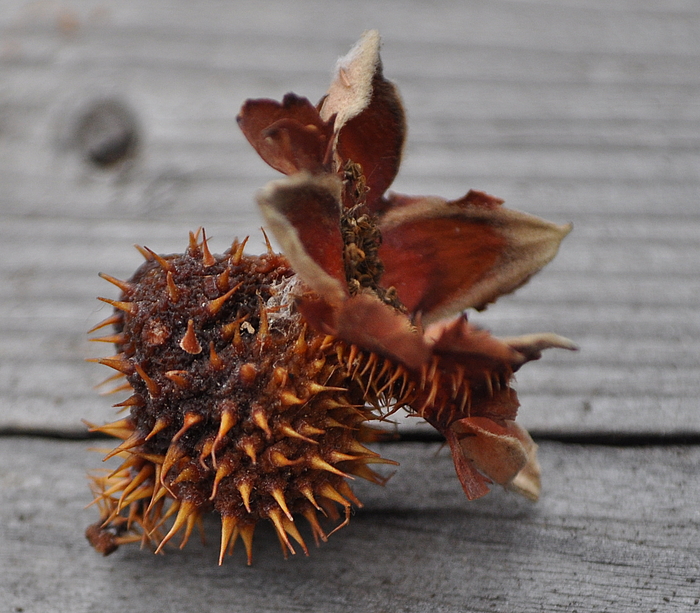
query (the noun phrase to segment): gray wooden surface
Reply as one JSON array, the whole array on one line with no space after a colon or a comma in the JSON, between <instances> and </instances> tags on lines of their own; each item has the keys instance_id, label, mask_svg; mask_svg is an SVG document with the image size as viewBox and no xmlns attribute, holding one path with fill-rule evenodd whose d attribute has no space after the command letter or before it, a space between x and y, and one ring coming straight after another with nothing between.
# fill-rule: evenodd
<instances>
[{"instance_id":1,"label":"gray wooden surface","mask_svg":"<svg viewBox=\"0 0 700 613\"><path fill-rule=\"evenodd\" d=\"M0 286L0 611L285 611L700 611L698 447L700 433L700 5L692 0L362 1L157 2L150 0L3 1L0 13ZM94 296L113 295L98 270L126 278L141 261L133 242L167 253L184 249L188 230L204 225L216 251L224 251L234 236L252 235L252 249L262 248L253 193L277 174L258 159L237 129L234 118L243 99L296 92L316 101L325 91L333 63L367 27L382 31L385 74L399 85L408 112L409 134L404 163L393 190L456 197L475 187L506 199L509 206L575 225L556 260L527 286L473 319L501 336L551 330L576 340L580 353L553 353L519 372L520 421L540 437L545 484L541 501L534 506L499 491L471 505L464 500L447 456L419 443L396 443L385 452L403 464L385 489L361 486L365 509L309 559L282 560L272 531L257 535L255 567L245 568L240 552L220 569L215 564L217 546L193 546L158 557L130 548L100 559L82 538L83 527L95 519L83 473L101 462L78 441L56 439L82 433L81 417L99 423L112 419L111 401L92 389L107 373L83 359L105 352L87 341L85 331L109 312ZM105 170L88 161L76 131L81 117L107 99L129 109L138 143L131 158ZM595 446L602 439L619 446Z\"/></svg>"}]
</instances>

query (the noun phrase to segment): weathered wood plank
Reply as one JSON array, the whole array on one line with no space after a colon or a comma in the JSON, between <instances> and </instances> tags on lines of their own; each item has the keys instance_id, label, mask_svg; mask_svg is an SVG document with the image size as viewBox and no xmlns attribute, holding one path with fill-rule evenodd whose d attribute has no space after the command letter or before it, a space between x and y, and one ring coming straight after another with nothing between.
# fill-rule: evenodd
<instances>
[{"instance_id":1,"label":"weathered wood plank","mask_svg":"<svg viewBox=\"0 0 700 613\"><path fill-rule=\"evenodd\" d=\"M582 432L700 432L700 417L695 404L698 387L700 321L695 308L700 289L700 278L694 274L693 262L700 265L700 225L668 219L656 224L656 231L638 220L611 228L606 217L593 217L580 234L568 238L558 260L526 287L472 319L503 337L534 331L553 330L575 339L582 349L578 354L552 353L517 376L523 405L522 422L542 434ZM0 299L0 328L4 340L0 348L0 391L5 404L0 419L2 427L40 427L77 429L81 418L100 423L111 416L107 401L99 399L91 388L107 376L106 369L82 362L84 357L108 355L110 347L88 344L85 331L109 313L109 308L95 300L96 295L116 296L116 290L95 275L100 270L126 279L141 261L141 256L130 246L132 241L145 243L164 253L183 249L188 224L121 220L34 220L34 247L25 246L24 221L13 217L0 229L0 274L5 292ZM251 207L240 226L219 222L207 228L217 251L225 250L230 236L252 233L255 251L262 249L255 211Z\"/></svg>"},{"instance_id":2,"label":"weathered wood plank","mask_svg":"<svg viewBox=\"0 0 700 613\"><path fill-rule=\"evenodd\" d=\"M252 151L236 128L235 113L248 96L280 96L291 89L316 100L324 91L332 63L366 27L379 27L385 39L383 54L386 73L401 86L411 125L404 163L395 190L458 197L472 186L504 197L510 206L576 224L557 259L540 277L474 320L502 336L550 329L575 339L583 350L576 356L553 354L519 374L523 423L543 434L587 432L700 432L697 373L700 362L700 277L700 218L697 207L700 130L700 12L693 2L606 2L592 0L468 3L441 0L426 6L405 0L371 3L267 1L248 6L194 7L185 2L165 8L154 2L77 0L69 6L8 0L0 18L0 284L0 427L76 429L81 417L100 422L110 418L110 408L90 390L101 379L100 368L81 362L107 348L88 346L83 332L107 312L93 298L111 290L94 275L99 269L124 278L138 265L139 257L128 245L138 241L163 252L181 250L188 230L204 224L220 252L234 235L259 234L252 193L275 175ZM101 170L87 164L76 147L74 130L79 113L106 96L125 104L136 116L140 144L133 162L117 170Z\"/></svg>"},{"instance_id":3,"label":"weathered wood plank","mask_svg":"<svg viewBox=\"0 0 700 613\"><path fill-rule=\"evenodd\" d=\"M86 444L22 438L0 438L0 523L0 589L7 610L37 613L69 610L73 612L134 610L283 611L497 611L512 613L535 611L693 611L700 600L700 548L697 540L699 491L696 475L700 454L699 448L634 448L586 447L548 443L541 446L544 481L543 498L535 505L499 490L474 503L467 503L455 478L449 454L437 445L413 444L385 445L381 452L403 464L385 488L359 483L355 489L365 504L347 526L309 556L283 560L271 529L263 525L256 535L254 567L245 568L242 550L217 567L217 521L206 524L208 547L192 542L182 552L173 547L162 557L127 546L106 559L95 554L83 538L83 530L96 516L94 509L83 509L90 497L82 475L86 468L99 466L98 456L86 453Z\"/></svg>"}]
</instances>

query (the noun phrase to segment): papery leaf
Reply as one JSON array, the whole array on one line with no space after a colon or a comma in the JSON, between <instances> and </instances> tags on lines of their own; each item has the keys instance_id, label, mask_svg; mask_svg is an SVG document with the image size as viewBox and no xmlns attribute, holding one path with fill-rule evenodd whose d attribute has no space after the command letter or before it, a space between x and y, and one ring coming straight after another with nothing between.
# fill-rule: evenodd
<instances>
[{"instance_id":1,"label":"papery leaf","mask_svg":"<svg viewBox=\"0 0 700 613\"><path fill-rule=\"evenodd\" d=\"M267 99L247 100L242 107L237 119L239 126L248 140L265 162L282 173L290 175L302 170L319 173L324 169L324 160L331 142L333 131L333 122L322 121L316 108L306 99L290 93L285 96L282 103Z\"/></svg>"},{"instance_id":2,"label":"papery leaf","mask_svg":"<svg viewBox=\"0 0 700 613\"><path fill-rule=\"evenodd\" d=\"M337 162L341 168L349 161L361 166L367 188L366 203L372 212L376 209L382 195L393 181L398 172L406 132L405 115L398 91L394 85L383 77L382 66L379 51L380 39L377 31L367 31L349 53L338 61L334 79L320 109L321 117L328 120L335 114L336 148Z\"/></svg>"},{"instance_id":3,"label":"papery leaf","mask_svg":"<svg viewBox=\"0 0 700 613\"><path fill-rule=\"evenodd\" d=\"M553 333L540 333L536 334L531 334L518 337L504 338L498 339L516 351L522 356L522 360L518 367L528 361L536 360L540 358L543 350L551 348L557 348L566 349L574 351L578 349L577 345L571 340Z\"/></svg>"},{"instance_id":4,"label":"papery leaf","mask_svg":"<svg viewBox=\"0 0 700 613\"><path fill-rule=\"evenodd\" d=\"M430 350L417 330L412 327L407 317L381 301L372 294L357 294L330 308L321 301L302 297L298 303L298 308L308 323L318 330L344 340L347 344L353 344L401 363L412 370L418 370L429 360Z\"/></svg>"},{"instance_id":5,"label":"papery leaf","mask_svg":"<svg viewBox=\"0 0 700 613\"><path fill-rule=\"evenodd\" d=\"M257 201L269 226L294 270L307 285L331 304L340 304L348 296L343 257L344 244L340 230L340 199L341 181L334 175L312 175L306 172L302 172L285 179L271 182L258 194Z\"/></svg>"},{"instance_id":6,"label":"papery leaf","mask_svg":"<svg viewBox=\"0 0 700 613\"><path fill-rule=\"evenodd\" d=\"M428 323L470 307L481 309L501 296L515 290L554 257L561 241L571 229L571 225L557 225L536 217L499 206L499 201L480 199L476 204L473 195L453 202L433 197L408 199L391 195L386 202L391 206L379 221L383 242L378 253L385 267L382 285L395 287L401 300L410 312L422 312ZM392 199L397 199L398 206L393 206Z\"/></svg>"},{"instance_id":7,"label":"papery leaf","mask_svg":"<svg viewBox=\"0 0 700 613\"><path fill-rule=\"evenodd\" d=\"M452 320L443 320L433 324L426 329L424 335L426 339L431 345L433 353L445 356L449 355L462 364L470 359L477 363L482 371L484 368L495 369L500 371L511 368L512 364L519 364L521 357L517 351L506 343L487 332L470 325L464 315L460 314Z\"/></svg>"},{"instance_id":8,"label":"papery leaf","mask_svg":"<svg viewBox=\"0 0 700 613\"><path fill-rule=\"evenodd\" d=\"M541 488L541 471L539 463L537 459L537 452L538 446L532 439L527 431L514 421L508 421L506 424L507 429L515 436L519 439L525 450L528 458L527 463L520 471L507 487L509 489L535 502L539 499Z\"/></svg>"},{"instance_id":9,"label":"papery leaf","mask_svg":"<svg viewBox=\"0 0 700 613\"><path fill-rule=\"evenodd\" d=\"M485 417L469 417L455 421L449 428L456 435L463 455L468 460L482 473L495 482L502 485L509 485L516 476L528 463L528 454L520 439L512 430L500 425Z\"/></svg>"},{"instance_id":10,"label":"papery leaf","mask_svg":"<svg viewBox=\"0 0 700 613\"><path fill-rule=\"evenodd\" d=\"M333 80L325 97L321 102L319 111L322 119L328 121L335 116L334 128L336 132L350 120L364 111L371 101L374 75L380 66L379 50L380 46L380 37L377 30L367 30L348 53L337 61Z\"/></svg>"},{"instance_id":11,"label":"papery leaf","mask_svg":"<svg viewBox=\"0 0 700 613\"><path fill-rule=\"evenodd\" d=\"M491 481L478 472L471 461L465 457L456 434L448 429L444 434L449 445L456 473L468 500L473 500L484 496L490 492L488 485Z\"/></svg>"}]
</instances>

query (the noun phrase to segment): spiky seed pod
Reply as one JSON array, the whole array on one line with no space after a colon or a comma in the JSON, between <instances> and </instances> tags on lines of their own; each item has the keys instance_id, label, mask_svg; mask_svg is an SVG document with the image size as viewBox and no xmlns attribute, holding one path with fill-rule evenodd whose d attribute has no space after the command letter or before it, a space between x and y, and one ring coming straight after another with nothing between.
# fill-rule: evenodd
<instances>
[{"instance_id":1,"label":"spiky seed pod","mask_svg":"<svg viewBox=\"0 0 700 613\"><path fill-rule=\"evenodd\" d=\"M116 308L101 327L113 325L114 333L93 340L114 342L117 355L95 360L124 375L131 397L117 405L131 411L129 417L93 429L123 440L109 455L125 458L121 466L109 475L94 477L92 481L102 520L88 529L88 539L105 555L122 543L138 540L151 543L158 551L179 532L184 532L183 546L205 511L219 513L222 524L220 561L240 535L251 561L253 529L262 518L272 521L285 551L295 552L293 541L308 552L294 519L305 516L316 541L327 539L316 514L320 513L344 524L348 522L351 504L360 505L345 481L352 474L381 483L383 479L366 465L385 461L361 443L373 436L365 422L378 416L365 400L381 407L391 397L400 378L377 394L379 369L390 370L381 358L362 355L333 338L310 330L293 307L290 292L297 281L284 257L270 252L261 256L243 255L243 244L235 243L224 256L212 256L205 241L191 236L189 247L183 255L161 256L143 248L147 260L128 282L101 275L121 290L120 300L102 299Z\"/></svg>"},{"instance_id":2,"label":"spiky seed pod","mask_svg":"<svg viewBox=\"0 0 700 613\"><path fill-rule=\"evenodd\" d=\"M550 332L500 340L468 324L463 309L480 308L521 286L555 255L562 239L572 229L502 207L503 201L473 189L457 201L386 193L398 170L405 133L405 119L397 89L383 77L378 32L369 30L337 66L329 91L317 106L291 93L279 103L266 99L245 101L237 120L247 139L267 163L290 177L267 185L256 198L267 223L290 260L271 252L255 258L243 254L244 243L236 243L225 256L213 256L205 241L192 234L186 254L163 256L139 247L147 261L128 282L102 275L122 291L118 300L104 299L116 312L96 328L114 326L114 332L96 340L115 343L117 354L97 360L127 379L113 391L129 390L132 396L117 405L130 411L130 416L97 429L124 441L109 455L125 459L116 471L93 479L102 521L88 529L88 539L104 554L133 539L154 544L158 551L181 530L184 544L206 510L218 512L222 521L220 560L240 536L251 559L252 533L260 519L273 523L285 553L295 550L289 537L307 551L294 519L304 515L316 540L326 539L317 512L346 525L352 504L359 504L344 479L354 475L382 483L367 464L386 461L361 445L372 433L365 423L402 407L432 424L447 439L460 483L468 499L484 496L494 482L536 500L540 488L536 444L514 421L519 401L510 384L514 372L549 348L575 349L573 342Z\"/></svg>"}]
</instances>

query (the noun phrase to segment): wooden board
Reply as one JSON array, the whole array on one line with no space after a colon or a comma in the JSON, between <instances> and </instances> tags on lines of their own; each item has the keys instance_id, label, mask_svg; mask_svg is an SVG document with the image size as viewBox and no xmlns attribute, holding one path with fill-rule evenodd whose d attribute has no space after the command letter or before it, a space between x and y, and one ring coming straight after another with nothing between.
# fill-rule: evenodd
<instances>
[{"instance_id":1,"label":"wooden board","mask_svg":"<svg viewBox=\"0 0 700 613\"><path fill-rule=\"evenodd\" d=\"M699 448L618 448L547 443L540 448L545 484L541 501L534 504L498 489L479 501L467 502L456 479L449 454L436 444L384 444L381 453L402 463L386 488L364 483L354 488L366 506L352 517L351 522L306 558L299 554L285 561L270 525L256 530L253 567L246 567L242 548L218 568L218 519L206 524L207 547L193 539L182 552L173 546L158 557L135 546L122 548L105 559L92 550L83 536L84 527L96 519L96 510L83 508L90 498L82 473L99 465L98 455L87 453L85 443L18 438L0 440L0 522L0 590L6 610L37 613L72 612L171 611L350 611L472 611L517 613L527 611L695 611L700 597L700 572L697 510L700 498L696 467L700 461Z\"/></svg>"},{"instance_id":2,"label":"wooden board","mask_svg":"<svg viewBox=\"0 0 700 613\"><path fill-rule=\"evenodd\" d=\"M375 4L269 2L242 9L224 4L197 9L183 2L166 10L151 2L28 3L12 0L0 16L2 28L0 110L0 358L1 429L43 428L77 433L82 417L99 423L112 417L107 403L90 390L105 374L82 359L109 349L88 346L83 332L108 312L93 296L115 293L95 276L99 270L127 278L140 260L131 243L145 243L160 252L182 250L188 230L205 225L216 249L222 252L234 236L254 235L253 250L262 247L252 194L276 174L257 158L236 127L235 114L245 97L280 96L290 89L317 99L325 89L332 64L366 26L382 29L385 71L401 87L411 125L404 164L394 187L400 191L457 197L473 186L501 196L513 207L576 224L556 261L529 285L475 319L499 335L551 330L575 339L582 348L577 356L554 352L519 375L523 424L546 436L582 432L700 433L700 413L697 409L700 326L697 305L700 294L700 223L697 196L700 185L700 91L700 16L695 5L681 2L662 10L653 3L568 2L554 9L547 2L431 3L429 8L398 0ZM105 99L118 102L133 114L138 146L131 162L106 171L88 163L75 139L80 115Z\"/></svg>"},{"instance_id":3,"label":"wooden board","mask_svg":"<svg viewBox=\"0 0 700 613\"><path fill-rule=\"evenodd\" d=\"M687 0L502 0L476 1L260 0L254 3L134 0L4 1L0 17L0 476L0 594L10 612L183 611L522 611L692 611L700 608L698 505L700 358L700 4ZM215 251L224 251L234 236L252 235L251 252L263 250L253 193L278 175L258 159L237 128L234 116L248 97L280 98L290 90L316 101L326 89L333 63L367 27L382 31L384 71L400 88L408 114L409 134L402 168L392 190L457 198L473 187L507 199L506 205L576 226L553 263L528 285L472 319L500 336L550 330L576 340L580 353L551 352L518 374L521 422L539 436L590 444L541 443L545 490L536 506L499 491L476 503L466 503L447 455L434 444L401 442L383 451L403 464L386 489L357 484L365 508L309 558L282 559L272 530L258 530L253 568L244 567L242 551L216 567L217 523L207 524L208 548L195 543L156 557L132 547L102 559L88 547L82 532L95 519L83 473L101 464L82 442L54 440L84 434L81 418L100 423L113 419L112 397L99 397L93 387L108 374L83 360L110 352L87 341L85 331L109 313L94 297L116 295L96 272L127 278L141 261L133 242L167 253L184 249L188 231L205 225ZM89 162L78 134L81 117L107 102L119 104L136 145L129 160L106 169ZM427 436L413 421L399 427L416 437ZM628 447L599 447L589 442L614 439Z\"/></svg>"}]
</instances>

